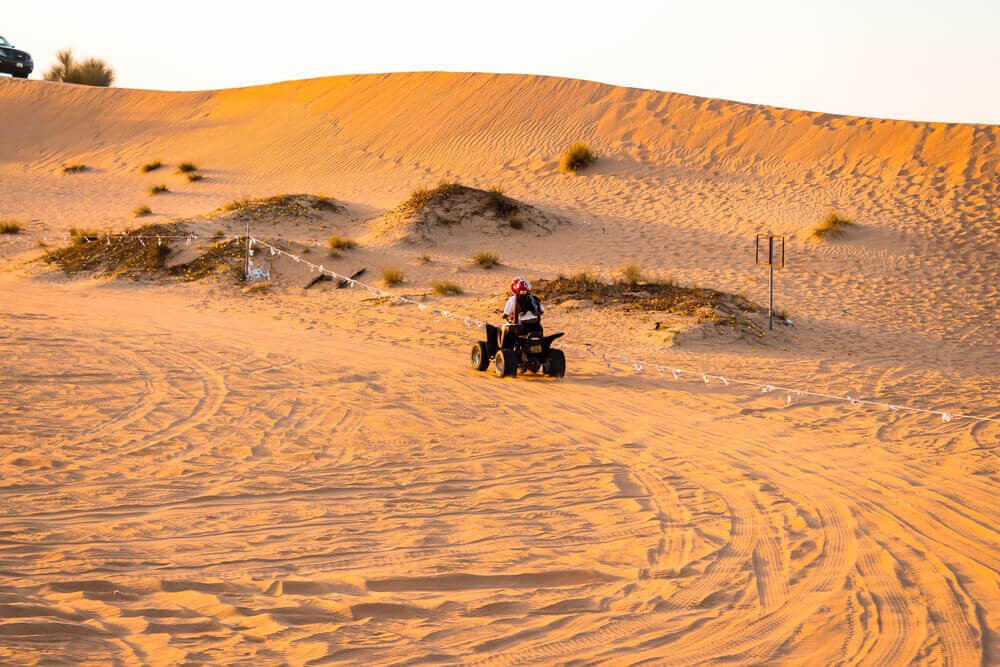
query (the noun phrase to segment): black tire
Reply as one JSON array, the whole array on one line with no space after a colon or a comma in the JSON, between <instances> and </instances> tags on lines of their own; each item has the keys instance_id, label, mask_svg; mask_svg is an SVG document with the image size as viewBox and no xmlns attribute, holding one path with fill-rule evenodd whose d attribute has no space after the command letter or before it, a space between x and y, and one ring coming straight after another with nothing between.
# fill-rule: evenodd
<instances>
[{"instance_id":1,"label":"black tire","mask_svg":"<svg viewBox=\"0 0 1000 667\"><path fill-rule=\"evenodd\" d=\"M516 351L509 349L502 349L497 352L495 359L495 369L497 377L516 377L518 369L518 361Z\"/></svg>"},{"instance_id":2,"label":"black tire","mask_svg":"<svg viewBox=\"0 0 1000 667\"><path fill-rule=\"evenodd\" d=\"M556 349L551 349L549 355L549 359L546 372L548 376L560 378L564 377L566 369L566 365L565 356L562 350Z\"/></svg>"},{"instance_id":3,"label":"black tire","mask_svg":"<svg viewBox=\"0 0 1000 667\"><path fill-rule=\"evenodd\" d=\"M25 79L28 78L29 74L24 72L17 72L12 75L15 78Z\"/></svg>"},{"instance_id":4,"label":"black tire","mask_svg":"<svg viewBox=\"0 0 1000 667\"><path fill-rule=\"evenodd\" d=\"M478 371L485 371L488 369L490 362L490 358L487 353L487 346L485 342L479 341L473 347L471 353L471 362L474 369Z\"/></svg>"}]
</instances>

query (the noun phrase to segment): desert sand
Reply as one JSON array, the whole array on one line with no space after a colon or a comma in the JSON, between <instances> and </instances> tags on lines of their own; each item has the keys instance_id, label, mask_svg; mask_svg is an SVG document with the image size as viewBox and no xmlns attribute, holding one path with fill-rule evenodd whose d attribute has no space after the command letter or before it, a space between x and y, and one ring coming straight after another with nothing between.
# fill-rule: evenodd
<instances>
[{"instance_id":1,"label":"desert sand","mask_svg":"<svg viewBox=\"0 0 1000 667\"><path fill-rule=\"evenodd\" d=\"M0 79L0 220L17 220L22 232L0 240L0 664L909 664L1000 665L1000 424L793 395L634 367L631 359L822 393L1000 420L1000 210L997 127L836 116L554 78L516 75L418 73L339 77L197 93L126 90ZM198 253L213 233L240 234L240 223L212 212L236 199L287 193L327 195L346 208L312 218L257 220L253 232L341 273L397 267L406 279L391 291L448 310L495 322L511 275L545 279L586 270L610 279L624 262L635 262L650 277L706 286L767 303L766 272L753 264L753 235L765 230L787 236L787 267L777 272L777 304L794 323L758 337L680 324L666 316L569 302L549 306L547 330L566 332L567 377L501 379L469 369L468 350L478 333L453 320L326 283L305 291L309 267L258 252L271 274L268 290L252 290L225 276L193 281L114 279L99 273L64 274L38 258L62 245L70 227L105 231L184 220L196 243L173 241L178 259ZM496 188L550 216L516 231L487 219L447 226L416 238L386 231L412 190L444 181ZM575 177L557 169L561 151L577 140L592 145L600 159ZM811 241L810 230L832 209L858 223L839 239ZM332 233L355 238L360 246L332 259L321 246ZM480 248L497 251L503 265L486 271L468 259ZM465 294L439 297L428 289L436 279L458 282ZM206 176L193 184L173 172L185 160ZM584 351L587 344L609 352L609 363ZM133 218L142 203L154 214ZM155 158L163 168L140 173Z\"/></svg>"}]
</instances>

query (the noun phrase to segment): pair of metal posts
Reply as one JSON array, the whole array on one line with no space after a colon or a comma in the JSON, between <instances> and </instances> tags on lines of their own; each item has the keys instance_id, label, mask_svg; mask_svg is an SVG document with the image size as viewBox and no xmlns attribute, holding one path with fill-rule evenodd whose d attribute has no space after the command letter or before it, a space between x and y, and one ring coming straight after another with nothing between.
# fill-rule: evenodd
<instances>
[{"instance_id":1,"label":"pair of metal posts","mask_svg":"<svg viewBox=\"0 0 1000 667\"><path fill-rule=\"evenodd\" d=\"M784 264L784 251L785 241L784 236L779 236L768 233L756 235L755 260L756 265L768 265L769 272L768 287L769 293L768 326L769 330L773 330L774 301L774 267L783 268Z\"/></svg>"}]
</instances>

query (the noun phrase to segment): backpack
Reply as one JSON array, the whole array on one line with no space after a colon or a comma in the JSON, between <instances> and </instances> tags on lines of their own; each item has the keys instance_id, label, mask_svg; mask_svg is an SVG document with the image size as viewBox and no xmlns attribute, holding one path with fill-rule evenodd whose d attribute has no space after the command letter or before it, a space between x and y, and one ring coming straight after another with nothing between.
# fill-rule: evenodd
<instances>
[{"instance_id":1,"label":"backpack","mask_svg":"<svg viewBox=\"0 0 1000 667\"><path fill-rule=\"evenodd\" d=\"M523 295L517 295L517 309L519 314L530 312L540 319L541 315L541 306L538 298L530 294Z\"/></svg>"}]
</instances>

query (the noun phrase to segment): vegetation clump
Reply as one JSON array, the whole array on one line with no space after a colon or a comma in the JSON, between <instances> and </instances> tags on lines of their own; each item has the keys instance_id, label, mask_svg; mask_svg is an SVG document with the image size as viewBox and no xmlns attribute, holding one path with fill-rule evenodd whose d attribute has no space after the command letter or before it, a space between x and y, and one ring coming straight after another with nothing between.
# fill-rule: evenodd
<instances>
[{"instance_id":1,"label":"vegetation clump","mask_svg":"<svg viewBox=\"0 0 1000 667\"><path fill-rule=\"evenodd\" d=\"M314 219L320 216L315 211L327 211L341 213L346 208L328 197L317 197L306 194L286 194L263 198L254 199L247 197L235 200L222 207L221 211L225 213L235 213L235 220L264 221L273 221L277 218L297 218Z\"/></svg>"},{"instance_id":2,"label":"vegetation clump","mask_svg":"<svg viewBox=\"0 0 1000 667\"><path fill-rule=\"evenodd\" d=\"M499 256L495 252L484 250L482 250L475 253L473 260L476 264L486 269L492 268L500 264Z\"/></svg>"},{"instance_id":3,"label":"vegetation clump","mask_svg":"<svg viewBox=\"0 0 1000 667\"><path fill-rule=\"evenodd\" d=\"M166 185L160 184L161 185L156 185L150 188L149 195L151 196L163 193L169 192L169 191Z\"/></svg>"},{"instance_id":4,"label":"vegetation clump","mask_svg":"<svg viewBox=\"0 0 1000 667\"><path fill-rule=\"evenodd\" d=\"M85 172L88 168L85 164L73 164L71 165L66 165L62 167L62 173L67 174L71 174Z\"/></svg>"},{"instance_id":5,"label":"vegetation clump","mask_svg":"<svg viewBox=\"0 0 1000 667\"><path fill-rule=\"evenodd\" d=\"M439 295L458 295L463 293L462 288L457 283L450 281L434 281L432 284L432 290Z\"/></svg>"},{"instance_id":6,"label":"vegetation clump","mask_svg":"<svg viewBox=\"0 0 1000 667\"><path fill-rule=\"evenodd\" d=\"M141 173L148 173L155 170L159 169L162 165L161 161L158 159L142 165L140 168Z\"/></svg>"},{"instance_id":7,"label":"vegetation clump","mask_svg":"<svg viewBox=\"0 0 1000 667\"><path fill-rule=\"evenodd\" d=\"M57 249L45 255L45 261L56 265L69 275L84 271L104 272L116 276L137 278L150 276L163 271L165 262L171 251L165 241L156 240L156 236L168 236L177 232L173 227L166 225L151 225L119 234L103 235L98 232L74 228L70 230L71 242L67 247Z\"/></svg>"},{"instance_id":8,"label":"vegetation clump","mask_svg":"<svg viewBox=\"0 0 1000 667\"><path fill-rule=\"evenodd\" d=\"M44 75L45 80L76 84L104 87L108 87L114 82L115 76L114 70L103 60L96 58L90 58L78 62L73 55L71 48L57 52L56 61Z\"/></svg>"},{"instance_id":9,"label":"vegetation clump","mask_svg":"<svg viewBox=\"0 0 1000 667\"><path fill-rule=\"evenodd\" d=\"M348 250L357 247L357 242L352 239L338 235L334 235L327 240L327 249L338 251L343 250Z\"/></svg>"},{"instance_id":10,"label":"vegetation clump","mask_svg":"<svg viewBox=\"0 0 1000 667\"><path fill-rule=\"evenodd\" d=\"M571 145L562 155L560 161L560 169L565 172L575 174L591 164L598 158L586 143L578 142Z\"/></svg>"},{"instance_id":11,"label":"vegetation clump","mask_svg":"<svg viewBox=\"0 0 1000 667\"><path fill-rule=\"evenodd\" d=\"M181 162L177 168L176 173L181 174L185 174L192 173L197 171L197 166L190 162Z\"/></svg>"},{"instance_id":12,"label":"vegetation clump","mask_svg":"<svg viewBox=\"0 0 1000 667\"><path fill-rule=\"evenodd\" d=\"M404 279L402 271L392 268L385 268L382 272L382 279L385 286L390 287L403 283Z\"/></svg>"},{"instance_id":13,"label":"vegetation clump","mask_svg":"<svg viewBox=\"0 0 1000 667\"><path fill-rule=\"evenodd\" d=\"M640 267L633 263L628 263L621 267L620 272L625 283L630 286L637 286L643 277Z\"/></svg>"},{"instance_id":14,"label":"vegetation clump","mask_svg":"<svg viewBox=\"0 0 1000 667\"><path fill-rule=\"evenodd\" d=\"M489 194L492 207L499 217L507 218L517 211L519 204L517 201L505 195L503 189L499 187L494 187L490 189Z\"/></svg>"},{"instance_id":15,"label":"vegetation clump","mask_svg":"<svg viewBox=\"0 0 1000 667\"><path fill-rule=\"evenodd\" d=\"M22 230L20 224L13 222L0 222L0 234L4 234L13 235L17 234Z\"/></svg>"},{"instance_id":16,"label":"vegetation clump","mask_svg":"<svg viewBox=\"0 0 1000 667\"><path fill-rule=\"evenodd\" d=\"M622 307L629 311L667 312L693 318L700 322L728 325L757 334L763 334L759 326L746 316L751 313L766 314L766 310L742 296L722 292L706 288L681 286L672 280L660 282L604 282L592 274L584 272L571 277L560 276L554 279L540 279L534 282L534 294L555 304L568 300L588 300L597 305Z\"/></svg>"},{"instance_id":17,"label":"vegetation clump","mask_svg":"<svg viewBox=\"0 0 1000 667\"><path fill-rule=\"evenodd\" d=\"M147 216L152 214L152 211L150 207L146 205L143 205L136 208L133 212L134 217L142 217Z\"/></svg>"},{"instance_id":18,"label":"vegetation clump","mask_svg":"<svg viewBox=\"0 0 1000 667\"><path fill-rule=\"evenodd\" d=\"M204 176L201 174L196 172L188 173L186 177L189 182L197 182L203 180Z\"/></svg>"},{"instance_id":19,"label":"vegetation clump","mask_svg":"<svg viewBox=\"0 0 1000 667\"><path fill-rule=\"evenodd\" d=\"M813 229L810 238L817 240L822 240L828 237L833 238L841 236L847 229L855 224L850 220L841 216L836 212L830 212L823 221L823 222Z\"/></svg>"}]
</instances>

